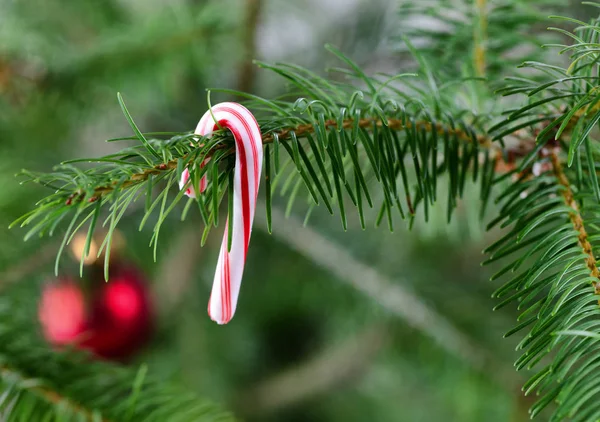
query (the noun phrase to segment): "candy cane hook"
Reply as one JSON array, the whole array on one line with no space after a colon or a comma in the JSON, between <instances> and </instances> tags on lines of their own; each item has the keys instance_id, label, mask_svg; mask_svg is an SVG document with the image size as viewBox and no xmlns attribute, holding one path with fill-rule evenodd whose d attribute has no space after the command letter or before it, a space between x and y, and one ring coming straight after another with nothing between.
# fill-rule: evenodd
<instances>
[{"instance_id":1,"label":"candy cane hook","mask_svg":"<svg viewBox=\"0 0 600 422\"><path fill-rule=\"evenodd\" d=\"M219 324L227 324L235 313L248 246L254 217L262 167L263 149L260 129L253 115L244 107L236 103L227 102L216 105L202 117L194 133L199 135L208 136L220 126L231 131L235 140L236 150L233 197L233 226L231 248L228 252L228 232L229 218L227 220L208 307L209 316ZM189 173L186 168L180 179L180 188L184 187L189 179ZM197 192L202 193L206 187L206 175L200 182ZM186 189L185 195L192 197L196 196L195 187ZM204 160L201 166L205 165L208 160Z\"/></svg>"}]
</instances>

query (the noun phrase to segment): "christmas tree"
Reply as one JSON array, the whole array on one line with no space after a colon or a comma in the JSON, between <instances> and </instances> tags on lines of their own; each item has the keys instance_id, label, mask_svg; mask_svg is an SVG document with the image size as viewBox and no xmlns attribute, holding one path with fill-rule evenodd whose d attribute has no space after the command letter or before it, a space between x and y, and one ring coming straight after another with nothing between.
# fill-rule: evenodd
<instances>
[{"instance_id":1,"label":"christmas tree","mask_svg":"<svg viewBox=\"0 0 600 422\"><path fill-rule=\"evenodd\" d=\"M600 288L597 250L600 246L600 183L598 177L600 4L544 0L274 1L78 2L54 1L0 3L0 173L0 338L0 421L90 420L95 421L337 421L452 421L599 420Z\"/></svg>"}]
</instances>

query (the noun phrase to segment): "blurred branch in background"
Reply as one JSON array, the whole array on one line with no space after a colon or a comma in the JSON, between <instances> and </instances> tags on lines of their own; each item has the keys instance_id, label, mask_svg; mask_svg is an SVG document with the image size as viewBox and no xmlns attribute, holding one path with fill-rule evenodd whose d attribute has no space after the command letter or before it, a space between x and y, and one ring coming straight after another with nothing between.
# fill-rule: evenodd
<instances>
[{"instance_id":1,"label":"blurred branch in background","mask_svg":"<svg viewBox=\"0 0 600 422\"><path fill-rule=\"evenodd\" d=\"M364 329L352 337L339 344L332 345L307 361L290 369L277 374L273 377L262 382L245 393L238 399L238 406L243 414L257 416L275 411L279 409L323 393L352 381L361 376L367 368L377 353L385 344L390 335L387 324L379 323Z\"/></svg>"},{"instance_id":2,"label":"blurred branch in background","mask_svg":"<svg viewBox=\"0 0 600 422\"><path fill-rule=\"evenodd\" d=\"M118 41L122 36L116 37L108 43L95 46L94 50L79 53L63 67L56 69L54 73L48 75L49 79L56 78L62 81L82 75L101 74L105 71L112 71L129 68L133 65L140 66L145 61L155 60L173 52L201 41L202 37L211 34L212 27L199 25L189 28L178 28L166 36L157 38L152 37L140 38L140 34L136 33L124 38L129 43L125 45ZM54 85L54 81L46 81L47 84Z\"/></svg>"},{"instance_id":3,"label":"blurred branch in background","mask_svg":"<svg viewBox=\"0 0 600 422\"><path fill-rule=\"evenodd\" d=\"M238 90L247 93L252 93L254 90L256 70L257 66L253 64L253 60L258 58L256 44L257 33L262 7L262 0L246 0L246 12L245 23L242 34L243 38L242 40L244 52L244 56L239 70L238 83Z\"/></svg>"},{"instance_id":4,"label":"blurred branch in background","mask_svg":"<svg viewBox=\"0 0 600 422\"><path fill-rule=\"evenodd\" d=\"M405 287L406 283L397 280L392 281L375 269L357 261L346 251L309 227L305 227L295 216L286 218L283 211L274 206L272 210L273 233L274 237L300 253L316 264L332 272L340 281L348 284L377 302L391 313L432 339L443 349L461 359L478 371L484 373L501 385L510 388L515 385L516 380L511 371L488 371L490 362L494 361L493 356L490 352L475 345L471 339L451 324L448 319L438 313ZM263 230L267 231L267 223L259 217L255 224ZM258 209L262 208L265 204L258 204Z\"/></svg>"},{"instance_id":5,"label":"blurred branch in background","mask_svg":"<svg viewBox=\"0 0 600 422\"><path fill-rule=\"evenodd\" d=\"M486 59L485 54L487 39L487 0L475 0L476 13L475 14L479 22L474 27L474 65L477 76L484 77L486 73Z\"/></svg>"}]
</instances>

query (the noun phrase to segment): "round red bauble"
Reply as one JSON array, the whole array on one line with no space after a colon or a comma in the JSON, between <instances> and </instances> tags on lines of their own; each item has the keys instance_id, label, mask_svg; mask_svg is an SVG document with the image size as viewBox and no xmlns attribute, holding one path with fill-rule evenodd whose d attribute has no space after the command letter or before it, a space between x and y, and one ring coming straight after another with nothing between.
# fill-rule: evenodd
<instances>
[{"instance_id":1,"label":"round red bauble","mask_svg":"<svg viewBox=\"0 0 600 422\"><path fill-rule=\"evenodd\" d=\"M85 301L81 288L75 282L62 280L55 284L48 285L43 291L39 313L45 338L52 344L60 346L68 343L91 351L99 357L121 360L129 357L139 350L149 338L152 326L152 314L150 300L146 285L139 272L134 268L117 265L112 268L109 282L99 281L92 283L89 300Z\"/></svg>"},{"instance_id":2,"label":"round red bauble","mask_svg":"<svg viewBox=\"0 0 600 422\"><path fill-rule=\"evenodd\" d=\"M82 346L90 349L102 357L118 359L126 358L138 350L147 340L151 332L152 324L152 311L146 285L138 271L130 267L115 266L111 273L109 281L101 285L96 292L95 299L92 303L92 310L89 321L89 337L82 342Z\"/></svg>"}]
</instances>

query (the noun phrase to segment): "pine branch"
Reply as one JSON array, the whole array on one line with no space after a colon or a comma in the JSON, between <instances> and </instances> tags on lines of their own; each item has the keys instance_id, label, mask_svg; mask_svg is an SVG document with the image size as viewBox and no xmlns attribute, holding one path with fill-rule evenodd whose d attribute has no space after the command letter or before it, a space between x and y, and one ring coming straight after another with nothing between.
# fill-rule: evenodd
<instances>
[{"instance_id":1,"label":"pine branch","mask_svg":"<svg viewBox=\"0 0 600 422\"><path fill-rule=\"evenodd\" d=\"M511 262L493 276L493 280L512 273L511 278L493 294L501 300L496 309L516 302L520 313L517 326L505 335L512 335L524 329L529 330L517 347L524 352L515 364L517 369L537 369L535 373L523 388L526 395L536 391L541 397L530 410L533 417L554 401L557 405L550 420L592 421L600 419L600 407L594 399L599 383L597 376L600 352L600 311L598 298L599 274L595 252L600 248L597 218L600 213L600 190L596 166L599 151L596 145L594 129L600 119L597 68L598 57L589 48L597 39L598 20L594 19L589 25L576 20L574 33L558 30L576 40L571 46L553 45L572 55L572 63L566 68L538 62L524 63L543 77L514 78L501 92L506 95L525 94L528 99L526 105L506 112L508 118L498 124L505 133L515 127L542 124L534 133L537 142L530 155L522 160L518 177L505 187L497 200L502 203L499 216L488 227L511 227L510 231L486 250L491 255L486 264L512 255ZM563 104L560 108L553 104Z\"/></svg>"},{"instance_id":2,"label":"pine branch","mask_svg":"<svg viewBox=\"0 0 600 422\"><path fill-rule=\"evenodd\" d=\"M423 130L429 134L435 132L439 135L449 134L450 136L454 136L461 141L469 143L473 141L473 134L464 129L454 128L440 124L422 120L414 122L399 119L389 118L382 121L381 118L371 117L372 118L352 119L344 119L341 126L342 129L350 129L357 125L362 129L366 129L371 128L374 124L380 128L384 127L388 127L393 130L400 131L410 129L414 127L418 130ZM290 133L295 132L296 136L301 137L315 132L315 126L310 124L306 124L291 128L287 128L280 131L277 135L267 134L263 137L263 143L272 143L276 136L281 140L285 140L290 138ZM478 144L485 148L492 148L491 138L483 134L476 134L475 137ZM326 128L339 128L337 121L332 120L328 120L324 122Z\"/></svg>"},{"instance_id":3,"label":"pine branch","mask_svg":"<svg viewBox=\"0 0 600 422\"><path fill-rule=\"evenodd\" d=\"M372 117L359 119L344 119L341 126L344 129L351 129L356 126L362 129L370 129L375 125L380 128L387 127L396 131L410 130L414 127L418 130L423 130L430 135L434 130L439 135L447 134L467 143L473 142L473 136L463 129L446 127L441 124L433 124L427 121L417 121L413 124L409 121L404 122L400 119L389 118L384 122L379 118ZM185 155L179 158L175 158L165 163L159 164L140 173L135 173L128 179L118 183L119 188L123 189L148 180L149 177L162 174L166 171L177 169L179 161L185 160L189 157ZM273 143L275 139L281 141L290 139L293 132L298 139L314 134L317 129L314 124L304 124L294 127L281 129L276 133L267 133L262 138L263 144ZM117 183L95 188L92 196L86 199L91 203L114 191ZM67 200L66 205L71 205L81 201L85 198L85 192L75 191ZM489 136L478 134L475 138L482 148L492 148L492 142ZM338 122L333 120L327 120L324 124L325 129L338 128ZM203 157L210 159L215 152L226 147L222 145L216 147ZM227 151L227 155L235 153L230 147Z\"/></svg>"},{"instance_id":4,"label":"pine branch","mask_svg":"<svg viewBox=\"0 0 600 422\"><path fill-rule=\"evenodd\" d=\"M472 118L473 126L464 120L467 111L456 105L455 98L461 85L439 87L426 62L414 51L424 75L420 81L430 87L424 90L407 81L411 74L401 74L383 80L366 76L358 66L331 46L327 48L350 68L342 71L352 78L357 78L369 88L367 94L346 83L334 83L296 66L259 64L289 80L304 96L295 101L271 100L228 90L222 90L249 98L248 105L258 116L266 146L267 218L269 222L271 199L274 189L282 183L282 193L289 195L288 210L301 193L301 186L311 206L323 203L331 214L337 201L343 228L347 221L344 196L348 196L358 211L361 223L365 227L364 204L374 207L370 178L383 189L383 198L376 224L385 219L393 231L392 209L396 208L402 219L408 215L412 221L418 207L422 207L427 221L430 206L437 200L437 178L449 174L448 219L462 194L468 173L481 180L482 211L488 199L502 142L507 138L515 138L525 165L535 157L541 144L520 147L521 130L548 122L549 115L531 120L530 105L485 131L482 115ZM57 268L61 252L80 229L89 221L88 240L93 233L102 208L109 208L109 215L102 225L108 225L108 233L98 253L105 255L105 271L107 275L110 256L111 234L130 205L145 195L146 200L145 214L140 225L141 230L153 211L160 210L151 243L156 251L161 225L183 197L181 192L166 206L168 193L186 167L191 170L190 186L206 174L212 175L206 193L196 201L205 224L203 244L213 224L218 221L219 205L227 190L228 174L232 171L234 150L230 133L218 131L209 139L189 133L177 134L169 139L147 139L137 127L120 97L122 110L137 136L113 140L138 139L142 144L103 158L66 162L51 174L25 173L30 180L55 189L55 193L39 202L36 209L14 222L31 228L25 236L52 234L66 214L74 215L58 253ZM79 161L99 162L99 166L84 171L74 166ZM280 164L280 152L282 148L289 154L287 162ZM586 117L586 113L572 115L571 122ZM182 220L194 201L189 199L182 215ZM153 200L153 190L160 182L161 190ZM502 157L512 166L515 157ZM208 158L210 163L204 167L199 164ZM297 171L286 169L291 164Z\"/></svg>"},{"instance_id":5,"label":"pine branch","mask_svg":"<svg viewBox=\"0 0 600 422\"><path fill-rule=\"evenodd\" d=\"M590 369L598 366L596 358L600 352L600 342L587 336L576 337L600 327L600 311L597 294L598 274L594 250L598 247L598 233L590 234L586 218L594 219L600 209L584 174L591 169L579 162L580 174L570 171L579 182L573 182L562 165L557 151L545 149L535 165L537 169L521 175L519 180L509 185L499 197L503 204L499 217L489 227L500 224L513 227L506 235L487 249L491 255L486 264L516 254L509 264L495 274L493 280L510 273L516 274L493 294L502 299L495 310L517 301L520 312L517 326L505 335L512 335L528 327L530 331L517 346L524 352L514 365L519 369L536 369L550 353L553 357L548 364L543 365L524 387L526 395L536 390L543 396L532 408L531 415L536 415L553 400L558 404L552 422L582 414L577 420L596 420L600 415L600 408L586 392L593 389L597 381ZM574 186L579 186L579 192L574 192Z\"/></svg>"},{"instance_id":6,"label":"pine branch","mask_svg":"<svg viewBox=\"0 0 600 422\"><path fill-rule=\"evenodd\" d=\"M0 299L0 418L7 422L28 420L35 421L83 420L90 421L153 421L160 422L175 419L214 422L232 421L232 417L215 405L197 397L193 394L146 373L148 368L142 367L136 372L126 367L93 359L86 353L71 351L56 352L51 350L36 337L36 328L32 325L31 286L21 285Z\"/></svg>"},{"instance_id":7,"label":"pine branch","mask_svg":"<svg viewBox=\"0 0 600 422\"><path fill-rule=\"evenodd\" d=\"M483 174L482 191L487 199L495 159L490 159L491 138L485 134L480 122L474 127L464 120L466 111L456 110L456 117L450 114L454 93L446 89L442 92L432 82L433 77L427 69L425 79L431 86L429 94L411 83L404 87L415 95L408 95L398 84L413 75L402 74L384 80L367 77L358 66L332 47L328 48L351 69L343 71L351 78L357 78L369 87L367 94L344 82L334 83L296 66L259 64L286 78L305 95L295 101L269 100L248 94L222 90L249 98L248 106L257 115L266 145L267 217L272 193L279 183L289 196L288 209L301 194L316 206L322 202L333 215L333 205L337 202L343 226L347 226L344 195L356 206L364 227L363 204L374 207L371 186L378 185L383 189L383 199L376 224L386 218L389 228L393 229L392 209L396 209L402 218L406 217L405 206L412 220L418 206L423 206L427 219L429 206L435 202L437 179L444 173L450 173L449 218L463 190L467 173L473 165L477 177L480 155L487 157L479 174ZM25 236L52 234L62 219L71 214L72 218L58 255L70 241L78 230L89 222L88 239L92 234L102 208L108 208L109 214L103 224L108 226L108 234L98 254L105 252L107 270L110 257L111 234L128 207L141 197L146 196L146 208L140 229L154 210L161 209L151 242L156 249L161 225L183 197L181 192L166 206L168 193L186 167L191 171L190 185L210 173L208 190L196 202L205 223L204 242L211 226L218 221L218 207L227 189L228 175L233 169L233 142L230 133L218 131L209 139L189 133L177 134L169 139L149 139L138 129L123 102L119 97L126 117L137 137L116 139L138 139L142 144L99 159L73 160L58 167L54 173L44 174L23 172L31 181L53 188L55 192L37 204L37 208L14 223L32 227ZM98 162L98 166L83 170L73 165L81 161ZM279 161L282 148L290 156L284 164ZM161 192L153 199L153 188L160 184ZM194 201L188 200L182 219ZM207 167L199 166L207 158L211 158ZM442 155L437 148L441 142L445 147ZM436 111L431 114L428 104Z\"/></svg>"},{"instance_id":8,"label":"pine branch","mask_svg":"<svg viewBox=\"0 0 600 422\"><path fill-rule=\"evenodd\" d=\"M19 373L6 366L0 365L0 388L2 388L2 384L23 386L23 390L36 396L55 407L65 407L69 409L69 413L80 415L86 421L110 422L98 415L62 396L55 391L48 388L37 386L29 380L28 380ZM6 413L2 420L8 420ZM15 405L15 402L9 403L11 407ZM0 403L0 411L4 408ZM32 384L32 386L27 387L27 384ZM9 383L2 380L9 380ZM10 390L3 392L6 394ZM0 415L4 413L0 412Z\"/></svg>"},{"instance_id":9,"label":"pine branch","mask_svg":"<svg viewBox=\"0 0 600 422\"><path fill-rule=\"evenodd\" d=\"M587 256L585 260L591 276L595 279L599 279L600 273L597 267L597 262L590 243L588 239L589 236L586 229L571 187L572 185L567 178L564 172L556 151L550 152L550 158L553 170L559 182L564 188L562 191L562 195L567 206L572 208L573 212L569 214L570 219L574 229L579 233L578 238L580 247ZM595 288L595 294L600 294L600 285L599 281L593 280L592 282Z\"/></svg>"},{"instance_id":10,"label":"pine branch","mask_svg":"<svg viewBox=\"0 0 600 422\"><path fill-rule=\"evenodd\" d=\"M433 66L454 77L486 77L492 83L498 83L503 76L512 75L512 69L526 60L544 62L554 59L539 45L561 41L549 33L539 33L533 28L547 19L549 7L554 13L566 4L551 0L538 0L534 2L503 0L488 1L480 0L457 1L453 0L421 0L402 2L399 11L401 34L412 40L418 40L421 46L418 50ZM483 90L478 93L482 104L490 98L490 93ZM471 59L466 63L465 56Z\"/></svg>"}]
</instances>

